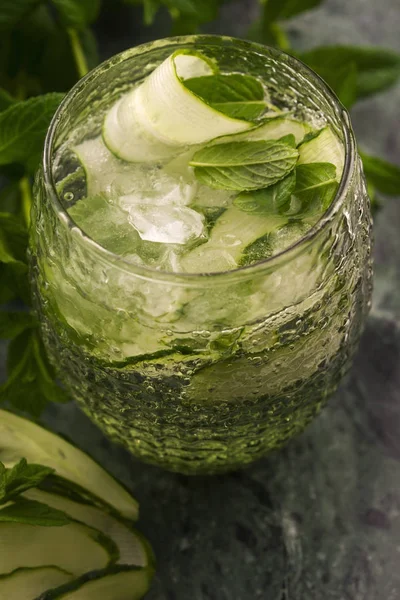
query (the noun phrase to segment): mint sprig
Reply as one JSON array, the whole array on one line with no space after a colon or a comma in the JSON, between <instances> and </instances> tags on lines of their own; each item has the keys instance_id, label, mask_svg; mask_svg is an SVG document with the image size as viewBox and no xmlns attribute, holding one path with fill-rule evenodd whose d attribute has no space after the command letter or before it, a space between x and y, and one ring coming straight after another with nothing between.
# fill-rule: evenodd
<instances>
[{"instance_id":1,"label":"mint sprig","mask_svg":"<svg viewBox=\"0 0 400 600\"><path fill-rule=\"evenodd\" d=\"M22 458L16 465L11 468L6 468L4 464L0 461L0 522L15 522L35 525L40 526L62 526L68 524L71 520L67 514L57 509L50 507L46 504L28 499L22 496L24 492L41 484L54 470L45 466L27 463L26 459Z\"/></svg>"},{"instance_id":2,"label":"mint sprig","mask_svg":"<svg viewBox=\"0 0 400 600\"><path fill-rule=\"evenodd\" d=\"M259 189L273 184L282 179L295 167L298 157L298 150L286 141L274 140L267 141L232 142L210 145L196 152L189 164L194 168L196 178L204 184L212 188L239 191Z\"/></svg>"}]
</instances>

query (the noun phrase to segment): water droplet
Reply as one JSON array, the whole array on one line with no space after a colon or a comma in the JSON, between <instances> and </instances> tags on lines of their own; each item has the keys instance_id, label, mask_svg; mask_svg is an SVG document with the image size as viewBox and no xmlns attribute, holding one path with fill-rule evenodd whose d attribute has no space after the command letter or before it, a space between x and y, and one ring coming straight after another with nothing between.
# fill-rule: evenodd
<instances>
[{"instance_id":1,"label":"water droplet","mask_svg":"<svg viewBox=\"0 0 400 600\"><path fill-rule=\"evenodd\" d=\"M64 200L68 202L71 202L74 198L74 194L71 192L66 192L64 195Z\"/></svg>"},{"instance_id":2,"label":"water droplet","mask_svg":"<svg viewBox=\"0 0 400 600\"><path fill-rule=\"evenodd\" d=\"M154 393L155 391L154 387L150 385L148 387L147 385L146 391L149 393Z\"/></svg>"}]
</instances>

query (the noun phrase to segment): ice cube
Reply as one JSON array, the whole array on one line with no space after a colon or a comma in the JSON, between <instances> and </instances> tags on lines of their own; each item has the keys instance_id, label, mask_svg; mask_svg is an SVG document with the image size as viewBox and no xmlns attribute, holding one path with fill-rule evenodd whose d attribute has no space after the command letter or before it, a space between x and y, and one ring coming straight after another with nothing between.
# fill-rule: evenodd
<instances>
[{"instance_id":1,"label":"ice cube","mask_svg":"<svg viewBox=\"0 0 400 600\"><path fill-rule=\"evenodd\" d=\"M165 174L160 173L159 178L153 183L149 177L147 187L141 189L137 186L130 194L119 195L119 204L122 209L129 211L133 205L142 205L147 204L153 206L184 206L189 204L192 200L195 194L195 186L187 184L182 181L179 181L170 177Z\"/></svg>"},{"instance_id":2,"label":"ice cube","mask_svg":"<svg viewBox=\"0 0 400 600\"><path fill-rule=\"evenodd\" d=\"M199 213L189 208L182 206L153 206L149 204L132 204L129 209L129 221L138 232L142 240L154 242L174 244L185 244L193 239L198 238L204 234L204 217Z\"/></svg>"}]
</instances>

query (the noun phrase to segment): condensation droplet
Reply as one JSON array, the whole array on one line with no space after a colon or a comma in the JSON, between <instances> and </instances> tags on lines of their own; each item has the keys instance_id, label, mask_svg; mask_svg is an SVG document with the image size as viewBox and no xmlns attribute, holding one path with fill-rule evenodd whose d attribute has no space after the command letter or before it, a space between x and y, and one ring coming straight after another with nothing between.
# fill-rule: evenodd
<instances>
[{"instance_id":1,"label":"condensation droplet","mask_svg":"<svg viewBox=\"0 0 400 600\"><path fill-rule=\"evenodd\" d=\"M66 192L64 195L64 200L68 202L71 202L74 198L74 194L71 192Z\"/></svg>"}]
</instances>

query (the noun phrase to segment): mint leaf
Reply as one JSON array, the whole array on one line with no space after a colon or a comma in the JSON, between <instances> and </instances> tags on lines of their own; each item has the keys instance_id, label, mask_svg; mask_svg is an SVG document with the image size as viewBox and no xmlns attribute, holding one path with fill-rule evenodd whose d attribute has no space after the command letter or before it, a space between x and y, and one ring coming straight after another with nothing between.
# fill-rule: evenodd
<instances>
[{"instance_id":1,"label":"mint leaf","mask_svg":"<svg viewBox=\"0 0 400 600\"><path fill-rule=\"evenodd\" d=\"M215 19L218 13L218 3L214 0L162 0L162 2L170 11L172 18L178 18L181 16L186 17L190 17L195 20L199 24L205 23L214 19Z\"/></svg>"},{"instance_id":2,"label":"mint leaf","mask_svg":"<svg viewBox=\"0 0 400 600\"><path fill-rule=\"evenodd\" d=\"M212 103L211 106L217 110L232 118L252 121L260 117L267 107L265 102L261 101L249 101L247 102L234 102Z\"/></svg>"},{"instance_id":3,"label":"mint leaf","mask_svg":"<svg viewBox=\"0 0 400 600\"><path fill-rule=\"evenodd\" d=\"M28 305L30 300L30 293L28 277L28 269L27 265L21 262L15 262L11 263L0 263L0 279L1 283L0 288L0 305L18 297L25 301Z\"/></svg>"},{"instance_id":4,"label":"mint leaf","mask_svg":"<svg viewBox=\"0 0 400 600\"><path fill-rule=\"evenodd\" d=\"M193 92L209 103L232 102L263 100L264 96L264 90L260 81L253 77L245 75L237 74L223 75L225 74L217 74L215 75L205 76L187 79L183 82L186 87Z\"/></svg>"},{"instance_id":5,"label":"mint leaf","mask_svg":"<svg viewBox=\"0 0 400 600\"><path fill-rule=\"evenodd\" d=\"M1 0L0 11L0 32L3 32L7 30L11 30L15 24L22 20L25 15L41 1L39 0Z\"/></svg>"},{"instance_id":6,"label":"mint leaf","mask_svg":"<svg viewBox=\"0 0 400 600\"><path fill-rule=\"evenodd\" d=\"M294 168L298 158L298 151L290 145L279 140L268 140L270 141L231 142L207 146L195 153L189 165L195 168L195 176L204 184L216 189L224 189L241 191L259 189L273 184L282 179Z\"/></svg>"},{"instance_id":7,"label":"mint leaf","mask_svg":"<svg viewBox=\"0 0 400 600\"><path fill-rule=\"evenodd\" d=\"M16 337L25 330L36 326L37 324L36 318L30 313L23 311L0 311L0 339L12 339Z\"/></svg>"},{"instance_id":8,"label":"mint leaf","mask_svg":"<svg viewBox=\"0 0 400 600\"><path fill-rule=\"evenodd\" d=\"M83 29L88 25L95 21L99 13L101 5L101 0L51 0L57 9L64 25L68 28Z\"/></svg>"},{"instance_id":9,"label":"mint leaf","mask_svg":"<svg viewBox=\"0 0 400 600\"><path fill-rule=\"evenodd\" d=\"M54 472L54 469L40 465L32 464L28 464L25 458L22 458L13 468L5 468L1 462L2 468L0 474L0 504L4 504L14 499L25 491L40 484L44 479Z\"/></svg>"},{"instance_id":10,"label":"mint leaf","mask_svg":"<svg viewBox=\"0 0 400 600\"><path fill-rule=\"evenodd\" d=\"M0 191L0 213L11 213L15 215L19 211L21 204L21 192L19 182L13 181L1 188Z\"/></svg>"},{"instance_id":11,"label":"mint leaf","mask_svg":"<svg viewBox=\"0 0 400 600\"><path fill-rule=\"evenodd\" d=\"M369 182L373 184L378 191L384 194L395 196L400 195L400 166L392 164L380 158L369 155L363 152L359 152L361 157L365 174Z\"/></svg>"},{"instance_id":12,"label":"mint leaf","mask_svg":"<svg viewBox=\"0 0 400 600\"><path fill-rule=\"evenodd\" d=\"M234 199L233 204L245 212L250 212L254 214L275 215L279 215L287 204L290 203L291 196L294 191L296 183L296 173L294 169L290 174L280 181L269 187L251 192L243 192Z\"/></svg>"},{"instance_id":13,"label":"mint leaf","mask_svg":"<svg viewBox=\"0 0 400 600\"><path fill-rule=\"evenodd\" d=\"M0 112L6 109L14 103L14 100L9 93L5 90L1 88L0 89Z\"/></svg>"},{"instance_id":14,"label":"mint leaf","mask_svg":"<svg viewBox=\"0 0 400 600\"><path fill-rule=\"evenodd\" d=\"M361 98L374 94L391 86L397 81L400 75L400 55L394 52L380 48L370 47L335 46L317 47L312 50L298 55L299 57L332 85L331 73L335 77L335 71L342 69L351 64L355 65L357 71L356 84L356 97Z\"/></svg>"},{"instance_id":15,"label":"mint leaf","mask_svg":"<svg viewBox=\"0 0 400 600\"><path fill-rule=\"evenodd\" d=\"M154 21L156 15L160 7L160 3L159 0L144 0L144 24L148 26L151 25Z\"/></svg>"},{"instance_id":16,"label":"mint leaf","mask_svg":"<svg viewBox=\"0 0 400 600\"><path fill-rule=\"evenodd\" d=\"M311 217L318 213L323 213L330 205L335 195L338 188L338 183L336 179L336 167L330 163L312 163L306 164L298 165L296 169L296 185L293 193L299 202L291 203L290 209L286 213L287 216L299 218Z\"/></svg>"},{"instance_id":17,"label":"mint leaf","mask_svg":"<svg viewBox=\"0 0 400 600\"><path fill-rule=\"evenodd\" d=\"M206 76L187 79L183 82L186 87L200 97L214 108L233 118L238 118L248 120L253 120L262 114L268 106L264 101L264 90L262 84L255 78L247 75L235 74L226 75L222 74Z\"/></svg>"},{"instance_id":18,"label":"mint leaf","mask_svg":"<svg viewBox=\"0 0 400 600\"><path fill-rule=\"evenodd\" d=\"M315 8L322 3L323 0L268 0L265 2L264 15L264 20L271 22L288 19L298 14Z\"/></svg>"},{"instance_id":19,"label":"mint leaf","mask_svg":"<svg viewBox=\"0 0 400 600\"><path fill-rule=\"evenodd\" d=\"M63 96L59 94L54 93L32 98L23 102L18 102L12 105L6 110L0 113L0 165L9 164L15 162L22 163L31 162L33 157L40 158L46 133L51 119Z\"/></svg>"},{"instance_id":20,"label":"mint leaf","mask_svg":"<svg viewBox=\"0 0 400 600\"><path fill-rule=\"evenodd\" d=\"M271 243L271 234L266 234L256 240L250 244L245 248L241 257L238 263L239 266L247 266L259 262L268 258L273 255L273 246Z\"/></svg>"},{"instance_id":21,"label":"mint leaf","mask_svg":"<svg viewBox=\"0 0 400 600\"><path fill-rule=\"evenodd\" d=\"M55 373L47 358L40 336L35 329L30 329L23 332L12 340L8 346L7 365L8 379L0 388L0 402L8 402L16 408L30 413L35 416L39 416L48 402L66 402L70 401L63 389L59 387L55 381Z\"/></svg>"},{"instance_id":22,"label":"mint leaf","mask_svg":"<svg viewBox=\"0 0 400 600\"><path fill-rule=\"evenodd\" d=\"M334 69L333 70L327 69L319 70L319 73L335 92L341 102L349 109L355 102L357 98L357 66L352 62L340 68Z\"/></svg>"},{"instance_id":23,"label":"mint leaf","mask_svg":"<svg viewBox=\"0 0 400 600\"><path fill-rule=\"evenodd\" d=\"M0 262L5 263L26 263L27 259L26 254L28 242L28 234L25 226L18 217L10 213L0 213Z\"/></svg>"},{"instance_id":24,"label":"mint leaf","mask_svg":"<svg viewBox=\"0 0 400 600\"><path fill-rule=\"evenodd\" d=\"M37 501L24 498L19 498L17 501L10 505L0 509L0 522L16 522L39 526L63 526L71 523L71 518L64 512Z\"/></svg>"}]
</instances>

